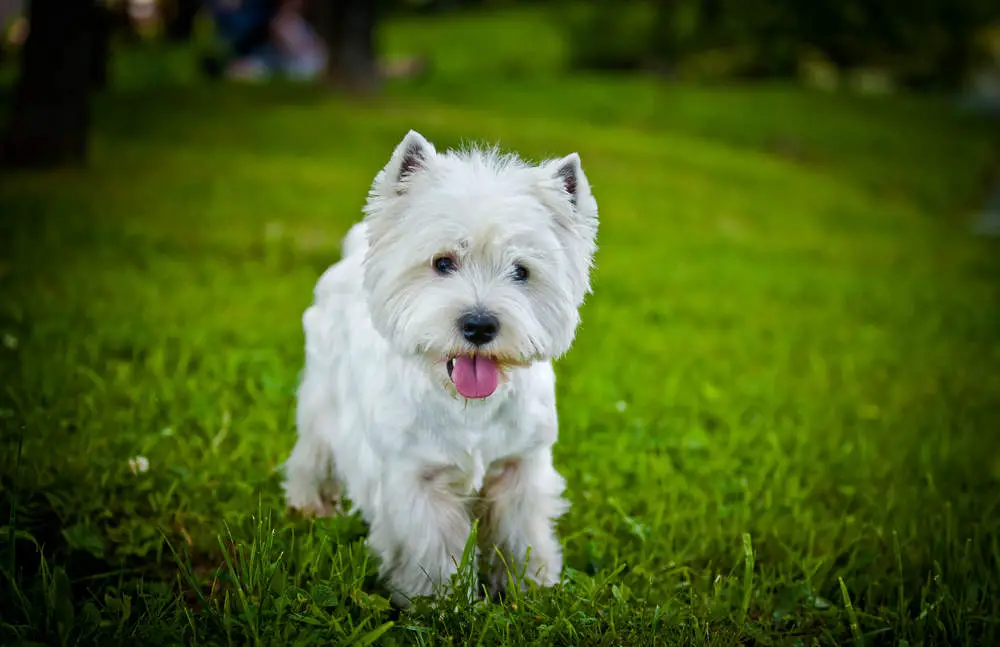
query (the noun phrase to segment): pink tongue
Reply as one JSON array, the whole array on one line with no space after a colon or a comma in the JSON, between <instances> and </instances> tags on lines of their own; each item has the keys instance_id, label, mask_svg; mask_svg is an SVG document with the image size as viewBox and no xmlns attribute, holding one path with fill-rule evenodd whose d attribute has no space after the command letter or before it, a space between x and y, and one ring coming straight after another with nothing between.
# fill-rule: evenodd
<instances>
[{"instance_id":1,"label":"pink tongue","mask_svg":"<svg viewBox=\"0 0 1000 647\"><path fill-rule=\"evenodd\" d=\"M451 377L459 393L466 398L485 398L492 394L498 386L499 372L495 363L490 359L479 356L472 357L468 356L454 357L454 365Z\"/></svg>"}]
</instances>

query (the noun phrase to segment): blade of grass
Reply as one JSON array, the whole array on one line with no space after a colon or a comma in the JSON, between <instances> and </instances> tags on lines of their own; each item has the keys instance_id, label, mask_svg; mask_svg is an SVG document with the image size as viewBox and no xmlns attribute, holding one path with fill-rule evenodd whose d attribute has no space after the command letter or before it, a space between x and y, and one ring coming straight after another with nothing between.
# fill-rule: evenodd
<instances>
[{"instance_id":1,"label":"blade of grass","mask_svg":"<svg viewBox=\"0 0 1000 647\"><path fill-rule=\"evenodd\" d=\"M848 589L842 577L839 577L839 584L849 620L849 624L855 647L864 647L864 638L860 628L858 618L849 594Z\"/></svg>"}]
</instances>

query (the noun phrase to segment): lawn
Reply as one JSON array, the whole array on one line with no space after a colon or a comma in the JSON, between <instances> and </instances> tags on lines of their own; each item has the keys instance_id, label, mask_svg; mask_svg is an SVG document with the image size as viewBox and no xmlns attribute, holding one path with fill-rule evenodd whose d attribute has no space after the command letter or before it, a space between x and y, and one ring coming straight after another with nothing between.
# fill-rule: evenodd
<instances>
[{"instance_id":1,"label":"lawn","mask_svg":"<svg viewBox=\"0 0 1000 647\"><path fill-rule=\"evenodd\" d=\"M435 65L429 79L392 82L380 99L357 103L298 86L238 87L200 84L183 73L186 54L150 47L121 54L118 87L97 101L92 165L84 171L9 174L0 179L0 644L258 644L861 645L1000 644L1000 255L997 242L973 238L967 226L1000 159L996 130L941 100L817 93L785 86L712 87L560 73L563 51L554 24L520 13L392 21L383 37L388 53L425 52ZM276 470L294 445L294 396L304 352L300 318L319 274L338 257L339 239L358 217L369 182L411 126L443 148L473 139L499 143L536 159L578 150L602 209L597 270L576 345L557 366L561 428L555 463L568 480L572 509L558 526L567 554L563 584L553 590L530 590L501 602L424 604L405 614L390 609L358 517L311 521L284 513Z\"/></svg>"}]
</instances>

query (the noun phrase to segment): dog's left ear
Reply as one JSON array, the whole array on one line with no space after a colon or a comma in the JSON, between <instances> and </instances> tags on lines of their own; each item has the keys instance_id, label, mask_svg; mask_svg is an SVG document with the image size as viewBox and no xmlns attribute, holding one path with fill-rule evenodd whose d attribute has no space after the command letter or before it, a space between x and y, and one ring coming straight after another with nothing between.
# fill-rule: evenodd
<instances>
[{"instance_id":1,"label":"dog's left ear","mask_svg":"<svg viewBox=\"0 0 1000 647\"><path fill-rule=\"evenodd\" d=\"M559 204L554 205L557 217L569 217L577 224L583 224L589 227L596 226L598 215L596 202L593 198L588 180L583 171L579 155L574 152L562 158L545 163L542 167L544 184L554 189L562 199Z\"/></svg>"},{"instance_id":2,"label":"dog's left ear","mask_svg":"<svg viewBox=\"0 0 1000 647\"><path fill-rule=\"evenodd\" d=\"M558 161L553 165L555 166L554 177L561 182L563 188L571 204L575 207L578 202L578 195L580 187L579 177L583 175L578 154L574 152Z\"/></svg>"}]
</instances>

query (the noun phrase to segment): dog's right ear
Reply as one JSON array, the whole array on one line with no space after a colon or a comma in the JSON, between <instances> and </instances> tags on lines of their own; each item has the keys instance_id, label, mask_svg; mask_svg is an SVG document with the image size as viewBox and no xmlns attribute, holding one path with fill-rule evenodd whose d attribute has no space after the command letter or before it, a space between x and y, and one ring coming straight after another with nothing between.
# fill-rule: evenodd
<instances>
[{"instance_id":1,"label":"dog's right ear","mask_svg":"<svg viewBox=\"0 0 1000 647\"><path fill-rule=\"evenodd\" d=\"M405 193L410 178L425 169L432 158L437 154L433 145L419 133L411 129L396 148L385 170L384 181L389 184L398 195Z\"/></svg>"}]
</instances>

